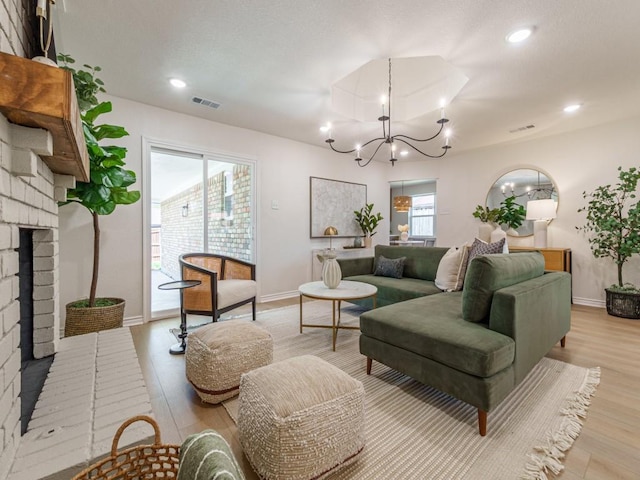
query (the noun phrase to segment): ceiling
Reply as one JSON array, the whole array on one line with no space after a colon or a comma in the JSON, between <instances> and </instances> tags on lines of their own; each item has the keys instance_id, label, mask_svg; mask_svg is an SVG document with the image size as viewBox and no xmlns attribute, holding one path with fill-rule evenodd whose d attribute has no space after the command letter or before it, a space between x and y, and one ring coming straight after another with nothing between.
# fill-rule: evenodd
<instances>
[{"instance_id":1,"label":"ceiling","mask_svg":"<svg viewBox=\"0 0 640 480\"><path fill-rule=\"evenodd\" d=\"M451 154L484 146L554 134L640 115L640 63L638 59L640 4L637 0L534 0L495 1L491 0L349 0L184 0L180 2L161 0L57 0L55 7L54 31L57 51L74 56L78 62L99 65L109 94L215 121L276 135L327 148L319 127L331 120L337 147L349 148L379 134L379 122L356 122L331 111L330 95L331 85L373 59L439 55L470 79L446 110L453 133ZM393 128L423 138L435 130L439 112L432 112ZM507 44L505 36L517 27L534 25L535 33L523 44ZM221 103L217 110L190 102L193 95ZM187 87L179 91L167 83L174 76L185 80ZM579 111L568 115L561 109L571 102L584 104ZM531 124L536 127L510 132ZM409 155L398 161L416 160Z\"/></svg>"}]
</instances>

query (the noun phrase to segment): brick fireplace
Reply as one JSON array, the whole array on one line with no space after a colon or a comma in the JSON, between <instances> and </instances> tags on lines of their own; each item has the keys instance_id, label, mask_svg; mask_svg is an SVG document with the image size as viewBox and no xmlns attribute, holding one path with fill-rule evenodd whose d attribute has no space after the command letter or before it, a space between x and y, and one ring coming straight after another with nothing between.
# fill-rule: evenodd
<instances>
[{"instance_id":1,"label":"brick fireplace","mask_svg":"<svg viewBox=\"0 0 640 480\"><path fill-rule=\"evenodd\" d=\"M38 155L46 155L51 143L50 135L44 130L26 128L11 124L0 114L0 357L0 479L4 477L20 441L20 368L21 364L20 329L19 280L17 276L19 267L18 256L21 229L33 229L33 358L41 358L52 355L57 351L60 334L60 323L58 303L58 207L55 197L56 183L61 184L69 181L69 177L54 175ZM66 193L63 187L58 193Z\"/></svg>"}]
</instances>

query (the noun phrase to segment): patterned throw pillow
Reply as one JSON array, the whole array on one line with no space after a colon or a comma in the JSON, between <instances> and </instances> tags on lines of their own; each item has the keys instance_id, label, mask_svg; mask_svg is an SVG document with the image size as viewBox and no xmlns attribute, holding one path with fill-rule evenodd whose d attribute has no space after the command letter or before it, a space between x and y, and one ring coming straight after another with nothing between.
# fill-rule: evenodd
<instances>
[{"instance_id":1,"label":"patterned throw pillow","mask_svg":"<svg viewBox=\"0 0 640 480\"><path fill-rule=\"evenodd\" d=\"M487 243L477 238L476 238L471 246L468 257L467 263L470 264L474 257L478 255L492 254L496 254L503 253L505 241L505 239L503 238L497 242L493 243Z\"/></svg>"},{"instance_id":2,"label":"patterned throw pillow","mask_svg":"<svg viewBox=\"0 0 640 480\"><path fill-rule=\"evenodd\" d=\"M381 255L379 255L374 275L395 278L402 278L404 267L404 263L407 257L401 257L394 259L389 259Z\"/></svg>"}]
</instances>

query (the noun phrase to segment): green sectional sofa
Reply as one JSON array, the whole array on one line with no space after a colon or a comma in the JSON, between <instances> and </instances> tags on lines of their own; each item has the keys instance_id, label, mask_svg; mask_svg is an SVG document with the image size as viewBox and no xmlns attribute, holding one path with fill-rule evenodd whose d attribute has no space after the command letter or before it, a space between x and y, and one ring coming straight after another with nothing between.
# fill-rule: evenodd
<instances>
[{"instance_id":1,"label":"green sectional sofa","mask_svg":"<svg viewBox=\"0 0 640 480\"><path fill-rule=\"evenodd\" d=\"M570 331L571 299L571 279L567 272L544 272L544 259L539 252L529 252L477 256L469 263L462 292L441 292L434 284L439 259L445 254L447 248L429 248L376 246L374 259L346 259L340 261L344 279L371 283L379 288L379 308L365 312L360 318L360 352L367 357L367 373L371 373L372 359L377 361L478 408L479 433L486 435L487 416L524 378L546 353L559 341L564 346L565 335ZM404 278L377 277L372 274L376 258L381 255L390 258L407 257Z\"/></svg>"}]
</instances>

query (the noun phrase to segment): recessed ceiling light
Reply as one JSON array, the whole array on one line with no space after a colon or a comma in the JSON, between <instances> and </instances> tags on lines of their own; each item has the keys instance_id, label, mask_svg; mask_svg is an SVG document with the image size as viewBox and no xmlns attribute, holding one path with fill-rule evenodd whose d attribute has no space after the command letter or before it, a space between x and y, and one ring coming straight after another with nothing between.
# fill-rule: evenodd
<instances>
[{"instance_id":1,"label":"recessed ceiling light","mask_svg":"<svg viewBox=\"0 0 640 480\"><path fill-rule=\"evenodd\" d=\"M531 35L533 31L533 27L529 27L525 28L519 29L508 34L506 37L507 42L512 43L518 43L523 41L527 39Z\"/></svg>"},{"instance_id":2,"label":"recessed ceiling light","mask_svg":"<svg viewBox=\"0 0 640 480\"><path fill-rule=\"evenodd\" d=\"M565 107L563 108L564 112L569 113L575 112L581 108L581 104L573 104Z\"/></svg>"},{"instance_id":3,"label":"recessed ceiling light","mask_svg":"<svg viewBox=\"0 0 640 480\"><path fill-rule=\"evenodd\" d=\"M177 78L172 78L169 80L171 85L177 88L182 88L186 87L186 83L182 80Z\"/></svg>"}]
</instances>

